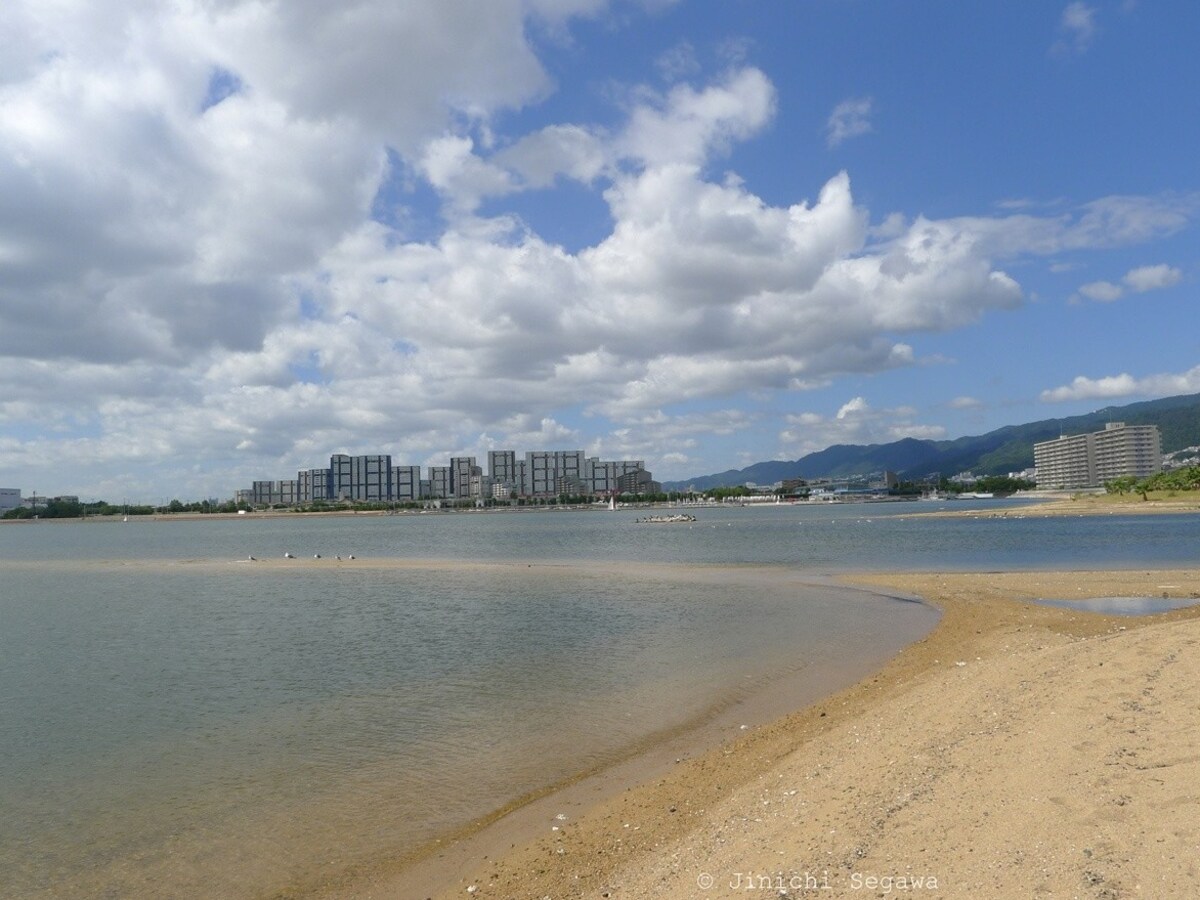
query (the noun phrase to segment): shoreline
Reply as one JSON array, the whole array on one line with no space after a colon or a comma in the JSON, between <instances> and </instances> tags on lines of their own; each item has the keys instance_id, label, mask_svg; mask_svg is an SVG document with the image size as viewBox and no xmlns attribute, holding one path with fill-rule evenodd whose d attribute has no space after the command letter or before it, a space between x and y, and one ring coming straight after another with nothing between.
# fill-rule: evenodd
<instances>
[{"instance_id":1,"label":"shoreline","mask_svg":"<svg viewBox=\"0 0 1200 900\"><path fill-rule=\"evenodd\" d=\"M1025 517L1128 515L1200 513L1200 496L1155 497L1145 500L1100 494L1049 492L1043 496L1033 492L1019 495L1015 499L1035 501L1023 506L989 510L989 501L956 499L950 502L963 505L963 509L923 511L918 509L907 515L926 517ZM343 509L300 512L296 510L257 510L244 513L200 513L196 512L158 513L132 516L125 522L119 515L37 519L0 519L0 525L63 523L87 524L221 520L292 519L343 517L375 517L465 514L490 515L509 513L527 514L555 512L612 512L605 504L557 506L553 505L498 506L481 508L430 508L426 509L366 510ZM780 505L801 507L827 505L817 501L802 501L795 503L746 503L740 504L668 502L623 503L617 508L618 513L648 509L773 508ZM889 501L839 501L837 505L876 505L880 502L909 503L916 499L897 498Z\"/></svg>"},{"instance_id":2,"label":"shoreline","mask_svg":"<svg viewBox=\"0 0 1200 900\"><path fill-rule=\"evenodd\" d=\"M550 829L557 833L596 805L663 777L690 760L717 753L753 730L768 725L801 705L812 704L875 673L907 643L931 632L940 616L930 605L913 598L868 586L849 585L831 576L807 575L789 569L754 565L748 568L759 577L782 579L799 587L811 588L826 584L849 589L867 603L910 603L920 607L926 623L900 626L909 636L892 641L892 647L816 670L803 663L760 680L675 727L649 735L625 751L619 758L513 800L508 805L404 854L358 872L339 874L320 883L296 883L269 896L277 898L306 897L333 898L458 896L466 888L469 874L479 861L496 858ZM699 572L688 565L677 573L744 586L745 566L714 566ZM649 566L646 575L662 565Z\"/></svg>"},{"instance_id":3,"label":"shoreline","mask_svg":"<svg viewBox=\"0 0 1200 900\"><path fill-rule=\"evenodd\" d=\"M1180 746L1200 723L1200 709L1179 694L1192 682L1160 687L1162 666L1181 666L1179 647L1200 643L1200 605L1139 618L1090 613L1035 604L1031 598L1200 596L1200 568L1139 571L868 574L839 577L839 582L918 595L943 613L935 629L860 681L695 756L663 761L638 784L606 798L603 790L552 794L514 812L524 820L510 829L503 817L452 866L426 868L423 883L404 871L376 872L350 883L322 886L313 896L693 898L747 896L734 879L757 874L765 895L799 896L816 882L822 896L876 896L883 885L900 893L1026 897L1039 893L1113 897L1151 878L1186 892L1200 839L1195 820L1200 759ZM1152 872L1144 854L1126 852L1122 841L1142 842L1148 829L1172 850L1171 862ZM1136 753L1166 755L1156 769L1172 805L1162 809L1162 788L1138 775ZM1159 689L1172 712L1129 729L1116 727L1146 716L1147 698ZM1122 701L1110 706L1093 683L1105 664ZM1072 795L1067 783L1081 775L1100 783ZM1024 765L1029 752L1047 756L1039 770ZM1158 741L1156 729L1170 721L1171 734ZM1113 796L1085 809L1096 792ZM1143 750L1128 748L1142 733ZM421 884L420 895L399 890ZM1032 746L1015 755L1012 744ZM564 820L551 811L569 809Z\"/></svg>"},{"instance_id":4,"label":"shoreline","mask_svg":"<svg viewBox=\"0 0 1200 900\"><path fill-rule=\"evenodd\" d=\"M1047 499L1025 494L1024 499L1037 500L1029 505L1002 509L988 509L985 501L966 509L942 510L914 513L919 516L938 518L984 517L999 518L1134 515L1175 515L1200 513L1200 497L1176 497L1147 499L1116 497L1104 494L1086 494L1082 495L1058 495Z\"/></svg>"}]
</instances>

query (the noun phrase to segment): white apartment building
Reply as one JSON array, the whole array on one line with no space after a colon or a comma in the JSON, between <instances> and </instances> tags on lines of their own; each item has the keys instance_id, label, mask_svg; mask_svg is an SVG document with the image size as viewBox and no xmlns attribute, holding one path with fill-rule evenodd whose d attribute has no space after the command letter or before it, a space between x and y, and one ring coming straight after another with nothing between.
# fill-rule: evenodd
<instances>
[{"instance_id":1,"label":"white apartment building","mask_svg":"<svg viewBox=\"0 0 1200 900\"><path fill-rule=\"evenodd\" d=\"M1161 438L1158 427L1153 425L1129 426L1121 422L1107 423L1103 431L1080 435L1064 436L1054 440L1035 444L1034 453L1038 487L1044 489L1069 490L1100 487L1114 478L1129 476L1141 478L1156 474L1162 470Z\"/></svg>"}]
</instances>

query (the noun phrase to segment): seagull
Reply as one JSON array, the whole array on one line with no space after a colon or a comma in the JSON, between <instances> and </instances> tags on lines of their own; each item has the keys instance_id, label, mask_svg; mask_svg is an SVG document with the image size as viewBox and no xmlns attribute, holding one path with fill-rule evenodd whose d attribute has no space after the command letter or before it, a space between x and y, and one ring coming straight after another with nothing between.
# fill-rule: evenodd
<instances>
[{"instance_id":1,"label":"seagull","mask_svg":"<svg viewBox=\"0 0 1200 900\"><path fill-rule=\"evenodd\" d=\"M285 558L289 559L294 558L292 554L289 552L285 552L284 557Z\"/></svg>"},{"instance_id":2,"label":"seagull","mask_svg":"<svg viewBox=\"0 0 1200 900\"><path fill-rule=\"evenodd\" d=\"M350 560L354 560L356 557L352 554L348 556Z\"/></svg>"},{"instance_id":3,"label":"seagull","mask_svg":"<svg viewBox=\"0 0 1200 900\"><path fill-rule=\"evenodd\" d=\"M317 559L321 558L319 553L317 553L313 555L313 558Z\"/></svg>"},{"instance_id":4,"label":"seagull","mask_svg":"<svg viewBox=\"0 0 1200 900\"><path fill-rule=\"evenodd\" d=\"M249 561L255 561L256 558L252 555L251 555L247 557Z\"/></svg>"}]
</instances>

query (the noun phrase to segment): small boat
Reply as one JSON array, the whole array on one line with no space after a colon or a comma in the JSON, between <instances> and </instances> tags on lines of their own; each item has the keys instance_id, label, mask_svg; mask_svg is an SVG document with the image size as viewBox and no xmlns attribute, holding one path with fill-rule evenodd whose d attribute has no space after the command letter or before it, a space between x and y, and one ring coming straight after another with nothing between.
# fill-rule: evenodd
<instances>
[{"instance_id":1,"label":"small boat","mask_svg":"<svg viewBox=\"0 0 1200 900\"><path fill-rule=\"evenodd\" d=\"M696 517L689 514L675 514L671 515L653 515L635 520L636 523L655 524L667 524L688 523L696 521Z\"/></svg>"}]
</instances>

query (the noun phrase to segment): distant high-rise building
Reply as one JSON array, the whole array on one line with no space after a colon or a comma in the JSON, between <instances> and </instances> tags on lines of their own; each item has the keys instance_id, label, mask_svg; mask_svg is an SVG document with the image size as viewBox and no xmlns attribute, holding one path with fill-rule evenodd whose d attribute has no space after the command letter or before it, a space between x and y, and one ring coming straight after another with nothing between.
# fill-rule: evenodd
<instances>
[{"instance_id":1,"label":"distant high-rise building","mask_svg":"<svg viewBox=\"0 0 1200 900\"><path fill-rule=\"evenodd\" d=\"M448 466L431 466L422 480L420 466L393 466L390 455L355 455L339 453L330 456L329 467L299 470L295 479L284 482L257 481L241 495L258 505L303 504L325 500L362 502L415 501L425 499L473 499L479 501L494 497L550 497L563 494L605 495L621 490L623 485L644 484L650 479L641 460L606 461L585 457L582 450L532 451L519 458L514 450L501 450L488 452L488 475L477 464L475 456L453 457Z\"/></svg>"},{"instance_id":2,"label":"distant high-rise building","mask_svg":"<svg viewBox=\"0 0 1200 900\"><path fill-rule=\"evenodd\" d=\"M330 499L330 470L326 468L316 468L314 469L302 470L297 473L298 488L297 493L297 503L309 503L315 501L325 501Z\"/></svg>"},{"instance_id":3,"label":"distant high-rise building","mask_svg":"<svg viewBox=\"0 0 1200 900\"><path fill-rule=\"evenodd\" d=\"M618 480L618 493L651 494L661 493L662 489L660 483L653 481L651 473L643 469L638 468L621 475Z\"/></svg>"},{"instance_id":4,"label":"distant high-rise building","mask_svg":"<svg viewBox=\"0 0 1200 900\"><path fill-rule=\"evenodd\" d=\"M420 499L420 466L397 466L392 468L392 490L391 499L398 501L415 501Z\"/></svg>"},{"instance_id":5,"label":"distant high-rise building","mask_svg":"<svg viewBox=\"0 0 1200 900\"><path fill-rule=\"evenodd\" d=\"M582 480L587 490L596 495L604 495L617 492L619 479L625 475L643 469L645 464L640 460L604 461L597 458L586 458L584 462Z\"/></svg>"},{"instance_id":6,"label":"distant high-rise building","mask_svg":"<svg viewBox=\"0 0 1200 900\"><path fill-rule=\"evenodd\" d=\"M1111 422L1102 431L1079 435L1063 436L1057 439L1035 444L1034 453L1038 488L1068 490L1099 487L1116 478L1130 476L1141 478L1156 474L1162 470L1161 438L1158 427L1153 425L1129 426L1121 422Z\"/></svg>"},{"instance_id":7,"label":"distant high-rise building","mask_svg":"<svg viewBox=\"0 0 1200 900\"><path fill-rule=\"evenodd\" d=\"M488 451L488 474L494 483L516 484L516 452L510 450Z\"/></svg>"},{"instance_id":8,"label":"distant high-rise building","mask_svg":"<svg viewBox=\"0 0 1200 900\"><path fill-rule=\"evenodd\" d=\"M350 478L350 499L357 501L380 502L391 499L391 480L392 464L390 455L363 455L351 457Z\"/></svg>"},{"instance_id":9,"label":"distant high-rise building","mask_svg":"<svg viewBox=\"0 0 1200 900\"><path fill-rule=\"evenodd\" d=\"M476 463L476 457L452 457L450 467L450 496L457 498L471 497L471 480L473 476L482 474Z\"/></svg>"},{"instance_id":10,"label":"distant high-rise building","mask_svg":"<svg viewBox=\"0 0 1200 900\"><path fill-rule=\"evenodd\" d=\"M273 492L273 503L288 506L295 506L298 501L299 479L294 480L283 480L276 482L276 486Z\"/></svg>"},{"instance_id":11,"label":"distant high-rise building","mask_svg":"<svg viewBox=\"0 0 1200 900\"><path fill-rule=\"evenodd\" d=\"M335 454L330 457L329 499L340 501L350 500L352 496L351 489L352 480L351 469L351 457L347 454Z\"/></svg>"},{"instance_id":12,"label":"distant high-rise building","mask_svg":"<svg viewBox=\"0 0 1200 900\"><path fill-rule=\"evenodd\" d=\"M451 497L451 468L447 466L430 466L428 470L430 486L428 497L432 499L447 499Z\"/></svg>"},{"instance_id":13,"label":"distant high-rise building","mask_svg":"<svg viewBox=\"0 0 1200 900\"><path fill-rule=\"evenodd\" d=\"M252 483L252 501L255 506L269 506L273 504L275 491L275 482L268 480L257 480Z\"/></svg>"},{"instance_id":14,"label":"distant high-rise building","mask_svg":"<svg viewBox=\"0 0 1200 900\"><path fill-rule=\"evenodd\" d=\"M580 450L572 451L531 451L526 454L527 476L529 480L526 492L533 495L553 495L558 493L559 480L563 478L581 480L584 467L584 453Z\"/></svg>"}]
</instances>

